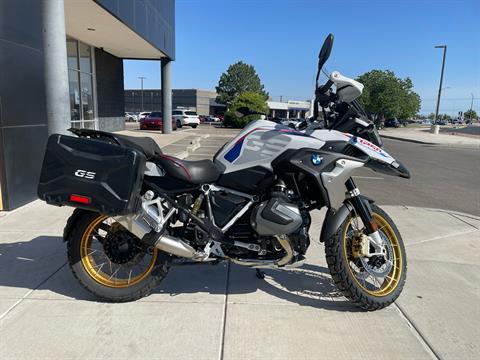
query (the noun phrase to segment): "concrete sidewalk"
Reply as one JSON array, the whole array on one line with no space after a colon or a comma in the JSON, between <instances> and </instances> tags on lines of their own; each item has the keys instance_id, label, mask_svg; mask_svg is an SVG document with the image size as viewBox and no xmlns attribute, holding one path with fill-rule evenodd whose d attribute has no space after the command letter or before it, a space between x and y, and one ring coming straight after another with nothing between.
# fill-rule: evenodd
<instances>
[{"instance_id":1,"label":"concrete sidewalk","mask_svg":"<svg viewBox=\"0 0 480 360\"><path fill-rule=\"evenodd\" d=\"M308 359L331 358L355 359L446 358L478 359L480 355L480 254L480 218L439 210L390 206L384 207L398 225L406 244L409 265L406 288L396 304L377 312L363 312L352 306L337 292L329 276L324 257L323 246L317 243L324 213L314 212L311 233L313 241L307 255L307 262L302 268L282 271L266 270L266 280L256 279L254 270L233 265L176 267L172 269L164 282L152 295L134 303L120 304L99 303L76 282L66 262L66 248L61 238L64 225L72 209L52 207L37 201L12 212L0 214L0 353L2 359L62 358L157 359Z\"/></svg>"},{"instance_id":2,"label":"concrete sidewalk","mask_svg":"<svg viewBox=\"0 0 480 360\"><path fill-rule=\"evenodd\" d=\"M448 133L432 134L429 132L430 128L424 127L408 127L404 128L387 128L380 130L380 135L385 138L406 141L423 144L432 145L439 145L451 147L469 148L476 149L480 149L480 138L477 136L474 137L470 136L462 136L457 134L452 131L452 133Z\"/></svg>"}]
</instances>

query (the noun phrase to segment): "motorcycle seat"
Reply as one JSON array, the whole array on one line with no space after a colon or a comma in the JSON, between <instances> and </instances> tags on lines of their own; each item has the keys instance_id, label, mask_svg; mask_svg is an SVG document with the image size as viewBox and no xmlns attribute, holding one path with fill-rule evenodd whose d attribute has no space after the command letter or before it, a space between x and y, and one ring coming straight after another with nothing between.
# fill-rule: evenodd
<instances>
[{"instance_id":1,"label":"motorcycle seat","mask_svg":"<svg viewBox=\"0 0 480 360\"><path fill-rule=\"evenodd\" d=\"M207 159L203 160L191 161L184 160L168 155L163 154L158 156L154 160L154 162L163 168L167 175L186 182L197 185L207 183L214 182L220 178L221 171L212 160Z\"/></svg>"}]
</instances>

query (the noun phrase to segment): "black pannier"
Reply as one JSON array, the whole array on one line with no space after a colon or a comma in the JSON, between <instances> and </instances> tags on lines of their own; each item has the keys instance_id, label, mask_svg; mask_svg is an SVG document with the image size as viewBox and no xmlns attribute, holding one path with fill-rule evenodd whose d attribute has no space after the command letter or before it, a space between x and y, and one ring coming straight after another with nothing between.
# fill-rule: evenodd
<instances>
[{"instance_id":1,"label":"black pannier","mask_svg":"<svg viewBox=\"0 0 480 360\"><path fill-rule=\"evenodd\" d=\"M38 197L50 204L59 206L66 205L87 209L109 215L123 215L135 212L140 204L140 197L146 160L145 155L136 149L117 145L94 139L80 138L57 134L49 136L38 188Z\"/></svg>"}]
</instances>

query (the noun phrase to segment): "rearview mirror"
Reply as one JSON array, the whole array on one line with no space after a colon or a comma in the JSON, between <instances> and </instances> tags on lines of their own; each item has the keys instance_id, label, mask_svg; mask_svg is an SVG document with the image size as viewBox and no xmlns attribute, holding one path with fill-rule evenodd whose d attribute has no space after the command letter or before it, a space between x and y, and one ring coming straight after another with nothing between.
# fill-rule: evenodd
<instances>
[{"instance_id":1,"label":"rearview mirror","mask_svg":"<svg viewBox=\"0 0 480 360\"><path fill-rule=\"evenodd\" d=\"M330 33L325 39L319 54L319 58L318 69L320 70L326 62L330 56L333 45L334 38L333 34Z\"/></svg>"}]
</instances>

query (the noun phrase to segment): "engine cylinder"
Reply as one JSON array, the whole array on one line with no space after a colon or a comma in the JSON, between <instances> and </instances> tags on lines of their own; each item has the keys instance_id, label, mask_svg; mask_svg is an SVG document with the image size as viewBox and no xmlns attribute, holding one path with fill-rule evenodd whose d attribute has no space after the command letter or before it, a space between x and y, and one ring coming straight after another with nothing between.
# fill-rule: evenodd
<instances>
[{"instance_id":1,"label":"engine cylinder","mask_svg":"<svg viewBox=\"0 0 480 360\"><path fill-rule=\"evenodd\" d=\"M270 200L263 202L256 207L252 213L251 220L252 228L260 235L279 235L283 234L287 235L293 233L302 225L303 221L299 208L295 205L286 201L284 198L278 197L272 197Z\"/></svg>"}]
</instances>

